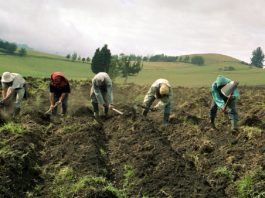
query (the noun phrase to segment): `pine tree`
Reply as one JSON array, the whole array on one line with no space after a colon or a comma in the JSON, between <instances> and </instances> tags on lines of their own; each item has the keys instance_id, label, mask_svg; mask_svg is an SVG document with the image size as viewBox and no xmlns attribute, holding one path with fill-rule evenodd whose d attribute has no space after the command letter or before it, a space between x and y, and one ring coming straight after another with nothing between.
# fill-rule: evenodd
<instances>
[{"instance_id":1,"label":"pine tree","mask_svg":"<svg viewBox=\"0 0 265 198\"><path fill-rule=\"evenodd\" d=\"M107 45L104 45L104 46L101 50L98 48L95 53L92 59L91 68L92 72L96 74L96 73L101 72L109 72L109 69L111 61L111 53L109 49L108 50Z\"/></svg>"},{"instance_id":2,"label":"pine tree","mask_svg":"<svg viewBox=\"0 0 265 198\"><path fill-rule=\"evenodd\" d=\"M252 52L251 64L256 66L257 67L262 67L263 65L264 58L264 54L261 48L262 47L258 47L257 49Z\"/></svg>"}]
</instances>

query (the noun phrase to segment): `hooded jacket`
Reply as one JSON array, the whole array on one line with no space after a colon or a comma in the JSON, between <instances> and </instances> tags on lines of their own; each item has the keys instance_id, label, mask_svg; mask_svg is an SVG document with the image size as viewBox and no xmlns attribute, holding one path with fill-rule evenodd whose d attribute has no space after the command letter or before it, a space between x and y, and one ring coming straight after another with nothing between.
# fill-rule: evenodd
<instances>
[{"instance_id":1,"label":"hooded jacket","mask_svg":"<svg viewBox=\"0 0 265 198\"><path fill-rule=\"evenodd\" d=\"M213 98L213 99L219 108L223 109L225 105L225 101L224 100L225 96L221 93L221 88L223 87L230 82L231 82L231 80L221 75L219 75L215 81L213 83L211 89L211 94ZM235 88L233 92L232 97L236 99L239 99L240 95L238 89L239 88Z\"/></svg>"}]
</instances>

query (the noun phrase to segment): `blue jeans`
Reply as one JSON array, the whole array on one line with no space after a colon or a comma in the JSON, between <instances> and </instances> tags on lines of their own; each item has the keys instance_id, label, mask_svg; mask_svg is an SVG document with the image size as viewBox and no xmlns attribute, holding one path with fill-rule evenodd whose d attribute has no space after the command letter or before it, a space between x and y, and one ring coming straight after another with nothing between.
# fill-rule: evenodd
<instances>
[{"instance_id":1,"label":"blue jeans","mask_svg":"<svg viewBox=\"0 0 265 198\"><path fill-rule=\"evenodd\" d=\"M68 93L66 93L64 99L62 101L62 114L66 114L67 113L68 105ZM55 93L54 93L54 102L57 103L55 102L59 101L60 97L61 97L62 93L61 94ZM57 114L57 107L56 107L52 110L52 114Z\"/></svg>"}]
</instances>

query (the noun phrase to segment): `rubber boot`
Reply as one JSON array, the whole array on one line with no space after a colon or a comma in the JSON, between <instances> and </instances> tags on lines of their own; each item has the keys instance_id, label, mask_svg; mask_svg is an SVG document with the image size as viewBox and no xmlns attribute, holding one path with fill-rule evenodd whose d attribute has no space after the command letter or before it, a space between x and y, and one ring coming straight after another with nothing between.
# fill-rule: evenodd
<instances>
[{"instance_id":1,"label":"rubber boot","mask_svg":"<svg viewBox=\"0 0 265 198\"><path fill-rule=\"evenodd\" d=\"M19 107L15 107L13 113L13 118L14 118L19 114L21 109Z\"/></svg>"},{"instance_id":2,"label":"rubber boot","mask_svg":"<svg viewBox=\"0 0 265 198\"><path fill-rule=\"evenodd\" d=\"M95 118L95 119L99 119L99 112L94 112L94 114L93 114Z\"/></svg>"},{"instance_id":3,"label":"rubber boot","mask_svg":"<svg viewBox=\"0 0 265 198\"><path fill-rule=\"evenodd\" d=\"M210 118L211 124L211 128L216 130L215 122L215 118L210 117L212 118Z\"/></svg>"},{"instance_id":4,"label":"rubber boot","mask_svg":"<svg viewBox=\"0 0 265 198\"><path fill-rule=\"evenodd\" d=\"M143 109L142 115L146 117L148 112L148 110L146 108L144 111Z\"/></svg>"},{"instance_id":5,"label":"rubber boot","mask_svg":"<svg viewBox=\"0 0 265 198\"><path fill-rule=\"evenodd\" d=\"M168 113L164 113L164 117L163 122L164 125L168 125L169 123L169 118L170 114Z\"/></svg>"},{"instance_id":6,"label":"rubber boot","mask_svg":"<svg viewBox=\"0 0 265 198\"><path fill-rule=\"evenodd\" d=\"M99 110L98 103L94 102L92 102L93 110L93 112L99 112Z\"/></svg>"},{"instance_id":7,"label":"rubber boot","mask_svg":"<svg viewBox=\"0 0 265 198\"><path fill-rule=\"evenodd\" d=\"M238 131L237 120L231 120L231 130L235 132L236 131Z\"/></svg>"},{"instance_id":8,"label":"rubber boot","mask_svg":"<svg viewBox=\"0 0 265 198\"><path fill-rule=\"evenodd\" d=\"M108 117L108 113L109 109L108 107L104 107L104 114L106 118Z\"/></svg>"}]
</instances>

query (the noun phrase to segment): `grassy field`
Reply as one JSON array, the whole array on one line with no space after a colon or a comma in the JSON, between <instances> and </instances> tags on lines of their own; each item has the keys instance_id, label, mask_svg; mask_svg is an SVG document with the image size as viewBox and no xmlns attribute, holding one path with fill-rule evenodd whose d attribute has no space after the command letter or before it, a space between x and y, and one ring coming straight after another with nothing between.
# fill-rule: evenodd
<instances>
[{"instance_id":1,"label":"grassy field","mask_svg":"<svg viewBox=\"0 0 265 198\"><path fill-rule=\"evenodd\" d=\"M54 55L38 52L33 51L29 51L27 56L23 57L17 56L12 55L0 54L0 73L7 71L18 73L20 73L24 76L43 77L49 77L52 72L56 71L60 71L64 73L68 77L74 79L87 79L92 77L93 75L90 68L90 64L79 62L78 61L74 62L68 60L62 56Z\"/></svg>"},{"instance_id":2,"label":"grassy field","mask_svg":"<svg viewBox=\"0 0 265 198\"><path fill-rule=\"evenodd\" d=\"M247 65L241 64L239 60L233 58L228 56L217 54L203 54L205 61L205 66L198 66L191 64L176 62L177 63L159 62L145 62L143 70L136 76L132 76L128 78L128 83L149 84L159 78L165 78L169 80L173 86L184 86L191 87L210 86L215 79L217 75L221 74L229 78L239 81L241 85L265 85L265 80L264 76L265 70L254 68ZM25 57L10 55L0 53L0 73L7 71L20 73L24 76L43 77L49 77L52 72L57 71L63 72L68 78L81 80L90 79L95 75L91 71L90 64L79 62L72 62L61 56L33 51L29 51L27 56ZM119 77L114 80L118 83L123 83L124 79ZM224 71L224 67L232 67L236 70L230 71Z\"/></svg>"},{"instance_id":3,"label":"grassy field","mask_svg":"<svg viewBox=\"0 0 265 198\"><path fill-rule=\"evenodd\" d=\"M186 86L191 87L210 86L212 82L216 79L217 75L223 75L231 79L239 81L241 85L265 85L265 80L264 75L265 71L261 69L254 68L237 62L224 62L214 63L208 64L204 66L195 66L191 64L175 63L161 63L149 62L144 64L144 68L142 72L140 72L138 76L128 78L128 82L136 82L139 84L144 84L149 83L159 78L165 78L169 80L173 86ZM224 71L219 69L226 67L231 66L236 69L232 71Z\"/></svg>"}]
</instances>

